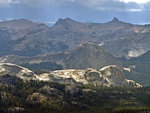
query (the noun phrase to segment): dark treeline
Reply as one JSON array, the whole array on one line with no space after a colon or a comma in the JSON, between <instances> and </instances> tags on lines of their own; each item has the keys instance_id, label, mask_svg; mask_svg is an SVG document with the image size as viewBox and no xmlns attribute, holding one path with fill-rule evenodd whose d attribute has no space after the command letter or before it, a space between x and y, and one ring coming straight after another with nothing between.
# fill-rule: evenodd
<instances>
[{"instance_id":1,"label":"dark treeline","mask_svg":"<svg viewBox=\"0 0 150 113\"><path fill-rule=\"evenodd\" d=\"M26 83L20 82L16 83L16 85L12 86L4 85L0 85L0 113L14 112L25 113L145 113L143 112L149 113L150 109L150 88L148 87L139 88L123 87L106 87L102 86L82 85L72 86L68 88L69 85L64 85L56 83L42 82L35 81L32 81L28 82L24 82ZM38 94L38 96L37 97L32 94ZM19 107L16 110L15 107ZM42 87L46 87L45 89Z\"/></svg>"}]
</instances>

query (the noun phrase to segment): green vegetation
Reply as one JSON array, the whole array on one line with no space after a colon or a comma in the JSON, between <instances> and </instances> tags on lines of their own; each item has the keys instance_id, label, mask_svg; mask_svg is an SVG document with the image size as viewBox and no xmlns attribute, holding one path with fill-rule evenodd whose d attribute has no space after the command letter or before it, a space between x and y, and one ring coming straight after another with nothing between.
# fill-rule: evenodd
<instances>
[{"instance_id":1,"label":"green vegetation","mask_svg":"<svg viewBox=\"0 0 150 113\"><path fill-rule=\"evenodd\" d=\"M5 113L9 112L10 109L14 107L19 107L23 109L22 111L13 111L16 113L16 112L27 113L141 113L145 111L150 112L150 89L149 87L139 88L135 88L127 87L129 88L121 87L107 87L101 86L83 85L71 86L71 88L67 89L68 85L64 85L56 83L42 82L35 81L32 81L28 82L18 82L15 86L5 85L0 85L0 113Z\"/></svg>"}]
</instances>

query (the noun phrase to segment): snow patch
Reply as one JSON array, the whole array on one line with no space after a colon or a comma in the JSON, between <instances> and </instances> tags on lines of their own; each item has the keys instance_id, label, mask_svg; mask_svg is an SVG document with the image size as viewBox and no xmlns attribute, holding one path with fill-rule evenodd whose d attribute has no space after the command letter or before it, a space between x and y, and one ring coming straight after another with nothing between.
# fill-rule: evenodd
<instances>
[{"instance_id":1,"label":"snow patch","mask_svg":"<svg viewBox=\"0 0 150 113\"><path fill-rule=\"evenodd\" d=\"M128 56L131 57L136 57L140 56L145 53L147 52L143 49L138 49L140 50L133 50L129 51Z\"/></svg>"}]
</instances>

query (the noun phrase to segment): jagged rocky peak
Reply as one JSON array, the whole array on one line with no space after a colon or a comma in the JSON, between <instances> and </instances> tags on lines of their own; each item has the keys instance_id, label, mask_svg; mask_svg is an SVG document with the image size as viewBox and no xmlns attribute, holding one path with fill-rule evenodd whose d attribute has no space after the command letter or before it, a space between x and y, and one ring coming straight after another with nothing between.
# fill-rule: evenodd
<instances>
[{"instance_id":1,"label":"jagged rocky peak","mask_svg":"<svg viewBox=\"0 0 150 113\"><path fill-rule=\"evenodd\" d=\"M114 17L112 21L116 22L120 20L116 17Z\"/></svg>"},{"instance_id":2,"label":"jagged rocky peak","mask_svg":"<svg viewBox=\"0 0 150 113\"><path fill-rule=\"evenodd\" d=\"M75 21L70 18L65 18L64 21Z\"/></svg>"},{"instance_id":3,"label":"jagged rocky peak","mask_svg":"<svg viewBox=\"0 0 150 113\"><path fill-rule=\"evenodd\" d=\"M64 19L60 18L59 18L57 22L52 26L52 29L55 31L59 30L63 30L63 31L67 29L68 31L69 27L68 24Z\"/></svg>"},{"instance_id":4,"label":"jagged rocky peak","mask_svg":"<svg viewBox=\"0 0 150 113\"><path fill-rule=\"evenodd\" d=\"M57 22L55 23L62 22L65 20L63 18L59 18Z\"/></svg>"},{"instance_id":5,"label":"jagged rocky peak","mask_svg":"<svg viewBox=\"0 0 150 113\"><path fill-rule=\"evenodd\" d=\"M115 17L111 20L113 21L107 22L111 24L120 23L125 23L121 21L116 17Z\"/></svg>"},{"instance_id":6,"label":"jagged rocky peak","mask_svg":"<svg viewBox=\"0 0 150 113\"><path fill-rule=\"evenodd\" d=\"M83 24L81 23L76 21L70 18L64 18L66 19L60 18L59 18L55 25L60 25L58 24L65 25L63 24L68 25L66 24L74 25Z\"/></svg>"},{"instance_id":7,"label":"jagged rocky peak","mask_svg":"<svg viewBox=\"0 0 150 113\"><path fill-rule=\"evenodd\" d=\"M57 22L56 21L56 25L59 24L65 24L66 22L66 20L62 18L59 18Z\"/></svg>"}]
</instances>

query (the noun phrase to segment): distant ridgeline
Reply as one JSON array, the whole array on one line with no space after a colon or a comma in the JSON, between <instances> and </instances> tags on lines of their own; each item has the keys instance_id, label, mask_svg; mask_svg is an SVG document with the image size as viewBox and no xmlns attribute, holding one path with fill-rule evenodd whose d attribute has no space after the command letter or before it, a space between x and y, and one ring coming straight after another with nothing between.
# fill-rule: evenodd
<instances>
[{"instance_id":1,"label":"distant ridgeline","mask_svg":"<svg viewBox=\"0 0 150 113\"><path fill-rule=\"evenodd\" d=\"M1 33L0 40L0 56L8 55L12 54L14 55L29 56L33 56L41 54L46 54L51 52L55 53L56 52L62 52L70 50L77 47L79 44L89 42L94 43L101 46L107 51L113 55L117 57L122 57L129 58L133 57L138 56L150 50L150 39L149 41L150 33L150 25L135 25L128 23L123 22L115 18L111 21L106 23L83 23L75 21L69 18L65 18L67 19L59 19L52 27L48 27L47 25L41 23L37 23L24 19L8 21L0 22L0 35Z\"/></svg>"},{"instance_id":2,"label":"distant ridgeline","mask_svg":"<svg viewBox=\"0 0 150 113\"><path fill-rule=\"evenodd\" d=\"M0 62L13 63L21 65L33 70L50 70L69 69L81 69L92 68L99 69L105 66L112 65L116 65L120 67L121 68L123 68L121 63L113 56L107 52L99 46L95 44L89 43L83 43L85 44L81 44L76 48L70 51L66 52L52 53L48 54L40 55L33 57L24 57L12 55L5 56L0 58Z\"/></svg>"}]
</instances>

